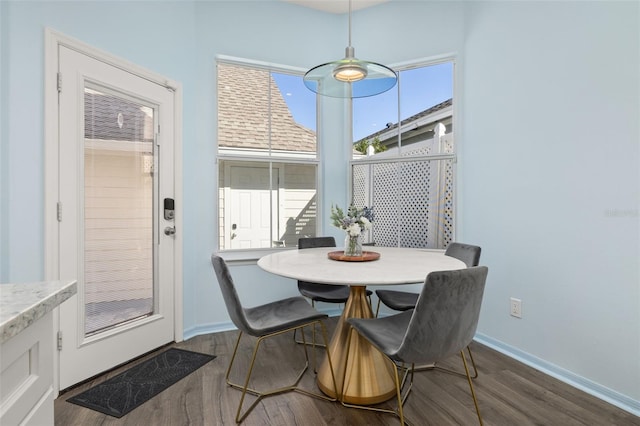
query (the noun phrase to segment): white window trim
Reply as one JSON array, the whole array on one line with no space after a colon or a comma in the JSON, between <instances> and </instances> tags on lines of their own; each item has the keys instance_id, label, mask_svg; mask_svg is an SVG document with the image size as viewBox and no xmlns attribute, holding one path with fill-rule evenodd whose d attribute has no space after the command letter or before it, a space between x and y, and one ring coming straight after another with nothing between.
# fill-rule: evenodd
<instances>
[{"instance_id":1,"label":"white window trim","mask_svg":"<svg viewBox=\"0 0 640 426\"><path fill-rule=\"evenodd\" d=\"M452 131L455 143L455 151L451 154L445 154L423 155L407 157L402 157L402 149L400 149L398 155L392 157L372 159L366 156L351 158L348 164L349 170L349 189L350 199L353 199L353 187L352 183L354 166L387 163L395 163L452 159L455 166L453 171L454 175L454 190L453 207L454 211L453 220L453 230L452 241L456 241L458 237L461 233L459 227L459 210L462 204L458 202L460 192L458 154L462 145L460 137L460 131L459 127L454 125ZM393 70L398 72L450 62L453 64L453 88L452 92L453 106L451 113L453 123L457 123L460 109L460 104L457 93L457 82L459 81L460 65L459 56L455 53L448 53L442 55L396 63L390 65ZM397 135L402 133L402 128L391 130L390 135ZM353 129L353 114L351 114L350 121L350 128ZM427 249L425 250L444 251L444 249ZM400 137L398 142L402 143L402 138Z\"/></svg>"},{"instance_id":2,"label":"white window trim","mask_svg":"<svg viewBox=\"0 0 640 426\"><path fill-rule=\"evenodd\" d=\"M241 161L275 163L288 163L311 164L316 165L316 184L317 202L316 234L320 230L322 219L321 209L323 180L321 178L321 151L319 131L319 126L316 126L316 151L315 156L308 154L293 153L284 151L277 151L259 152L255 150L238 148L219 147L216 140L215 174L216 178L216 190L214 194L219 194L219 166L220 160L230 161ZM238 265L250 264L255 265L258 260L265 255L277 252L296 249L292 247L277 248L279 247L248 249L220 249L219 222L219 197L216 195L215 201L216 221L216 254L223 258L226 262ZM285 74L302 76L308 70L303 68L225 55L215 55L215 64L222 63L250 67ZM316 110L316 121L321 111ZM216 112L216 129L218 116ZM316 96L316 107L318 101Z\"/></svg>"}]
</instances>

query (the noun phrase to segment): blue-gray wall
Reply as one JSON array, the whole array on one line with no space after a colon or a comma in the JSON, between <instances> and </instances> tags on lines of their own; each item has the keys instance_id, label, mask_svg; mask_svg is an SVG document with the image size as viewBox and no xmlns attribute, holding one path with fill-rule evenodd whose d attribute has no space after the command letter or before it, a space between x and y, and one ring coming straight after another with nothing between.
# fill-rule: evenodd
<instances>
[{"instance_id":1,"label":"blue-gray wall","mask_svg":"<svg viewBox=\"0 0 640 426\"><path fill-rule=\"evenodd\" d=\"M457 89L460 111L457 124L460 155L458 239L483 246L482 262L491 268L478 332L481 340L640 413L640 167L639 4L635 2L442 2L398 0L353 13L353 43L360 58L391 64L448 53L459 54ZM4 2L0 2L1 93L0 106L0 201L0 282L30 281L43 279L44 186L43 107L43 30L49 27L183 83L184 225L184 323L186 336L229 325L208 261L216 242L215 175L215 55L223 54L307 68L342 56L346 42L346 18L276 1L156 2ZM343 105L330 101L321 107L327 121L319 133L326 162L321 201L346 203L346 159ZM264 274L254 265L233 267L247 305L295 293L295 284ZM517 320L507 315L510 296L523 299L523 319ZM323 233L334 232L325 220Z\"/></svg>"},{"instance_id":2,"label":"blue-gray wall","mask_svg":"<svg viewBox=\"0 0 640 426\"><path fill-rule=\"evenodd\" d=\"M580 377L586 377L640 401L640 72L639 3L605 2L504 2L473 4L468 11L465 50L462 147L461 162L463 193L462 225L464 238L483 246L482 261L490 266L490 279L483 307L481 334L519 349L532 359L545 360ZM523 300L523 320L509 318L508 303L510 295Z\"/></svg>"}]
</instances>

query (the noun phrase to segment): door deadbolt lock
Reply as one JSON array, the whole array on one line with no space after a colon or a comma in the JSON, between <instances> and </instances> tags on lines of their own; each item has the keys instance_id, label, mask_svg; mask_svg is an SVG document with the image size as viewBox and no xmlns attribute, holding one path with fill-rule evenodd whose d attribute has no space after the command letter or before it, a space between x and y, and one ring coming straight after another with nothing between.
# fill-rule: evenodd
<instances>
[{"instance_id":1,"label":"door deadbolt lock","mask_svg":"<svg viewBox=\"0 0 640 426\"><path fill-rule=\"evenodd\" d=\"M175 215L175 204L174 199L170 198L165 198L164 201L164 219L167 220L173 220Z\"/></svg>"},{"instance_id":2,"label":"door deadbolt lock","mask_svg":"<svg viewBox=\"0 0 640 426\"><path fill-rule=\"evenodd\" d=\"M175 234L176 232L176 228L171 226L167 226L169 227L165 227L164 231L165 235L166 235L170 236Z\"/></svg>"}]
</instances>

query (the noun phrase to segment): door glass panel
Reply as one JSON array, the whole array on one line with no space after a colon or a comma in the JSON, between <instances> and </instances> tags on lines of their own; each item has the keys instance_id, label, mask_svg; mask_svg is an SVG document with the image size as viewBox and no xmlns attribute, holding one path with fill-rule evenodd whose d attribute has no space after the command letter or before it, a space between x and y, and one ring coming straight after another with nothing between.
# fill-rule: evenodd
<instances>
[{"instance_id":1,"label":"door glass panel","mask_svg":"<svg viewBox=\"0 0 640 426\"><path fill-rule=\"evenodd\" d=\"M154 109L126 97L98 87L84 87L84 243L85 334L90 335L153 313L154 305L154 151Z\"/></svg>"}]
</instances>

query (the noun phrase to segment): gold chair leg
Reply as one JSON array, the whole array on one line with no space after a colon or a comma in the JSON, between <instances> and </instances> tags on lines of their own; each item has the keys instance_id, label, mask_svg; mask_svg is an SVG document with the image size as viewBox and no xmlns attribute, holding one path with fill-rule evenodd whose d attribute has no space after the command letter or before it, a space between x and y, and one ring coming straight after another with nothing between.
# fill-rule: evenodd
<instances>
[{"instance_id":1,"label":"gold chair leg","mask_svg":"<svg viewBox=\"0 0 640 426\"><path fill-rule=\"evenodd\" d=\"M325 326L322 321L315 321L320 325L324 343L325 351L329 365L332 380L333 384L333 388L336 395L337 395L337 385L336 383L332 360L327 346L328 342L328 334ZM324 394L320 394L308 391L304 389L296 387L293 387L289 389L306 395L325 400L334 402L337 401L337 397L330 397ZM306 344L303 345L308 367L308 354ZM296 386L302 376L300 375L294 386ZM315 357L315 351L314 354L314 363L316 362ZM315 329L315 322L314 327ZM304 334L303 339L304 341Z\"/></svg>"},{"instance_id":2,"label":"gold chair leg","mask_svg":"<svg viewBox=\"0 0 640 426\"><path fill-rule=\"evenodd\" d=\"M378 412L392 414L400 418L401 425L410 425L409 421L404 417L403 406L412 388L413 382L413 372L411 368L399 367L392 359L383 354L383 356L393 365L397 402L398 406L396 410L390 409L380 408L363 405L358 405L345 402L344 397L347 368L344 369L342 380L342 388L340 394L340 401L342 405L346 407ZM352 336L354 332L354 328L350 328L347 343L345 365L348 365ZM402 393L402 389L409 373L411 373L411 378L409 387L403 396ZM403 378L400 380L398 372L400 368L404 370Z\"/></svg>"},{"instance_id":3,"label":"gold chair leg","mask_svg":"<svg viewBox=\"0 0 640 426\"><path fill-rule=\"evenodd\" d=\"M420 371L431 370L436 369L445 372L461 376L462 377L466 377L466 375L460 372L442 367L441 367L436 364L428 364L430 365L419 366L415 368L415 371ZM467 346L467 350L473 367L474 375L471 376L472 379L476 379L478 376L478 370L474 359L471 350L470 346Z\"/></svg>"},{"instance_id":4,"label":"gold chair leg","mask_svg":"<svg viewBox=\"0 0 640 426\"><path fill-rule=\"evenodd\" d=\"M327 346L324 344L315 342L315 338L314 337L313 342L313 343L309 345L315 348L315 347L319 347L323 348ZM299 344L307 344L302 341L297 339L296 340L297 329L295 329L293 334L293 338L296 343ZM312 298L311 301L311 306L315 308L315 302ZM315 333L315 326L314 324L312 331L313 329L312 333ZM300 333L304 333L304 328L302 328Z\"/></svg>"},{"instance_id":5,"label":"gold chair leg","mask_svg":"<svg viewBox=\"0 0 640 426\"><path fill-rule=\"evenodd\" d=\"M330 401L337 401L339 396L337 387L337 383L335 377L335 371L332 360L330 354L328 333L325 325L322 321L318 321L321 327L321 332L323 337L324 345L325 352L331 373L332 380L334 389L335 398L329 397L325 395L323 399L326 399Z\"/></svg>"},{"instance_id":6,"label":"gold chair leg","mask_svg":"<svg viewBox=\"0 0 640 426\"><path fill-rule=\"evenodd\" d=\"M296 330L294 330L293 337L294 341L298 344L305 344L313 347L316 348L316 347L321 348L325 348L326 346L325 344L317 342L316 343L314 338L313 343L306 343L301 340L297 340L296 336L298 328ZM315 324L312 329L312 333L315 333ZM301 328L301 333L304 333L304 328Z\"/></svg>"},{"instance_id":7,"label":"gold chair leg","mask_svg":"<svg viewBox=\"0 0 640 426\"><path fill-rule=\"evenodd\" d=\"M305 354L305 365L298 374L293 384L279 388L266 391L259 391L249 387L250 380L259 348L263 340L304 327L297 327L297 328L284 330L264 336L258 338L252 354L250 365L243 385L232 382L229 377L239 346L243 333L239 333L234 349L225 377L226 383L233 388L242 391L242 395L238 407L236 414L236 423L241 423L259 402L262 398L273 395L290 391L294 391L321 399L332 401L338 400L325 395L308 391L304 389L298 388L298 384L309 366L309 359L306 342L303 335L303 347ZM315 323L319 323L321 327L326 353L331 371L334 388L337 395L337 389L332 362L329 351L326 347L328 342L328 336L325 325L320 321L316 321L312 324L315 330ZM243 404L247 393L258 397L242 414ZM314 366L316 362L315 353L314 353ZM313 336L315 342L315 331Z\"/></svg>"},{"instance_id":8,"label":"gold chair leg","mask_svg":"<svg viewBox=\"0 0 640 426\"><path fill-rule=\"evenodd\" d=\"M463 363L466 374L467 379L470 389L474 403L479 422L480 426L483 426L483 422L481 416L478 403L474 389L471 376L470 375L464 352L463 349L460 353Z\"/></svg>"},{"instance_id":9,"label":"gold chair leg","mask_svg":"<svg viewBox=\"0 0 640 426\"><path fill-rule=\"evenodd\" d=\"M404 398L402 398L398 373L398 367L394 362L394 377L396 385L396 392L398 407L398 413L400 420L401 426L404 426L405 422L404 420L403 403Z\"/></svg>"},{"instance_id":10,"label":"gold chair leg","mask_svg":"<svg viewBox=\"0 0 640 426\"><path fill-rule=\"evenodd\" d=\"M229 378L232 368L243 333L241 330L238 336L230 362L226 372L225 379L228 385L234 388L242 391L241 397L236 414L236 418L235 419L236 423L240 423L263 397L260 393L252 389L248 388L248 385L253 367L258 348L259 348L260 338L257 342L253 352L252 359L249 370L246 377L244 386L231 382ZM248 392L258 397L245 413L241 415L242 406L247 392Z\"/></svg>"},{"instance_id":11,"label":"gold chair leg","mask_svg":"<svg viewBox=\"0 0 640 426\"><path fill-rule=\"evenodd\" d=\"M226 372L225 377L226 382L230 385L229 378L231 369L235 359L241 338L242 338L243 333L244 332L240 331L234 347L233 353Z\"/></svg>"},{"instance_id":12,"label":"gold chair leg","mask_svg":"<svg viewBox=\"0 0 640 426\"><path fill-rule=\"evenodd\" d=\"M476 379L478 376L478 371L472 353L470 346L469 344L467 347L467 350L474 370L474 375L470 377L473 379Z\"/></svg>"}]
</instances>

